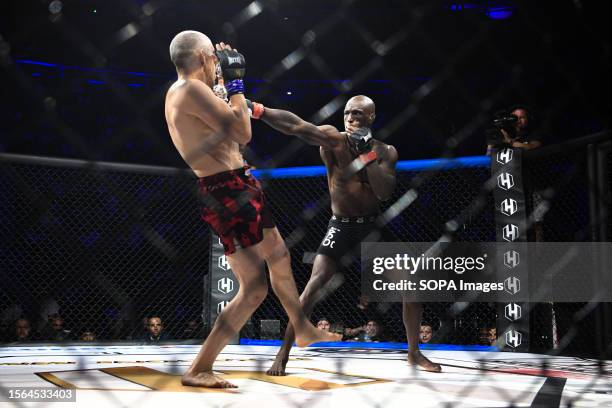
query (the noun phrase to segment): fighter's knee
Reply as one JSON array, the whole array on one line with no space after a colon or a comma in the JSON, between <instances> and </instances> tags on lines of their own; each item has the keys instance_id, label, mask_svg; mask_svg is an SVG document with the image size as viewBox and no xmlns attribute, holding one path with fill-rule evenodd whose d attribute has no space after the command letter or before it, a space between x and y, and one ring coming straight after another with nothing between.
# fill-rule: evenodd
<instances>
[{"instance_id":1,"label":"fighter's knee","mask_svg":"<svg viewBox=\"0 0 612 408\"><path fill-rule=\"evenodd\" d=\"M307 306L311 303L312 297L310 294L305 291L300 295L299 300L301 304L303 307Z\"/></svg>"},{"instance_id":2,"label":"fighter's knee","mask_svg":"<svg viewBox=\"0 0 612 408\"><path fill-rule=\"evenodd\" d=\"M245 296L246 300L250 305L254 306L258 306L264 301L268 294L268 288L267 284L258 284L253 286L249 288L245 288Z\"/></svg>"},{"instance_id":3,"label":"fighter's knee","mask_svg":"<svg viewBox=\"0 0 612 408\"><path fill-rule=\"evenodd\" d=\"M277 242L270 252L267 258L267 261L272 263L284 260L290 259L290 254L284 242L282 241Z\"/></svg>"},{"instance_id":4,"label":"fighter's knee","mask_svg":"<svg viewBox=\"0 0 612 408\"><path fill-rule=\"evenodd\" d=\"M310 280L313 281L317 282L319 285L323 285L329 281L333 275L334 271L328 270L324 268L314 268L311 274L311 276Z\"/></svg>"}]
</instances>

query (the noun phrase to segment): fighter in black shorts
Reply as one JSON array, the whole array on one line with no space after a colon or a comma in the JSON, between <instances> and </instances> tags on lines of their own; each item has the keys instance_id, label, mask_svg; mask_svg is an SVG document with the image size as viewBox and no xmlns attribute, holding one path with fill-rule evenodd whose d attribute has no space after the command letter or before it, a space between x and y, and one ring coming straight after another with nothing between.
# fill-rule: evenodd
<instances>
[{"instance_id":1,"label":"fighter in black shorts","mask_svg":"<svg viewBox=\"0 0 612 408\"><path fill-rule=\"evenodd\" d=\"M344 263L342 259L346 256L351 257L353 248L358 249L362 241L376 241L393 240L383 228L379 228L374 219L380 210L380 203L390 198L396 182L395 167L398 157L394 147L372 138L370 129L375 117L374 101L365 96L357 96L350 99L344 108L344 133L329 125L316 126L287 111L267 108L247 100L252 118L259 118L283 134L298 136L309 144L320 146L320 154L326 168L333 215L314 262L311 278L300 298L305 312L310 315L320 296L320 290ZM440 366L427 359L419 350L419 332L422 309L421 304L403 302L404 323L409 344L408 361L429 371L440 371ZM285 375L285 369L293 339L293 329L288 325L282 346L273 365L268 371L268 375Z\"/></svg>"}]
</instances>

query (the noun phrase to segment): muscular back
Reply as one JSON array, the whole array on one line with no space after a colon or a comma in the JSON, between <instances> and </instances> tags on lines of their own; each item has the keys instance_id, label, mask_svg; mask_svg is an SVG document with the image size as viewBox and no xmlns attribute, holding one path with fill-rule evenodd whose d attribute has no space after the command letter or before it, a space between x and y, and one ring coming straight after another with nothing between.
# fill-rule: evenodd
<instances>
[{"instance_id":1,"label":"muscular back","mask_svg":"<svg viewBox=\"0 0 612 408\"><path fill-rule=\"evenodd\" d=\"M333 148L320 146L320 154L326 167L333 214L351 217L374 214L379 211L380 200L375 195L368 181L365 168L355 174L350 165L357 156L351 149L345 133L341 132L344 141L338 146ZM384 159L386 144L375 140L373 150Z\"/></svg>"},{"instance_id":2,"label":"muscular back","mask_svg":"<svg viewBox=\"0 0 612 408\"><path fill-rule=\"evenodd\" d=\"M244 162L239 149L239 143L224 132L214 129L202 116L196 113L204 107L196 106L197 100L189 96L190 88L194 84L184 80L179 80L173 84L167 93L165 104L165 115L172 141L182 157L198 177L202 177L217 173L242 167Z\"/></svg>"}]
</instances>

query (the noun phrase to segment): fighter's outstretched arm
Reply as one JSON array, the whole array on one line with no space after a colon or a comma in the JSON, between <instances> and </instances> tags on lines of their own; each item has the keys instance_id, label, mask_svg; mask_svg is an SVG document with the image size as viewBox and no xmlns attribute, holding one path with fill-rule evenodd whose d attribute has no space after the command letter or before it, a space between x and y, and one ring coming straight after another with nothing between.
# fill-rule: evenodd
<instances>
[{"instance_id":1,"label":"fighter's outstretched arm","mask_svg":"<svg viewBox=\"0 0 612 408\"><path fill-rule=\"evenodd\" d=\"M253 103L247 100L247 104L251 112L251 117L262 120L273 128L284 134L296 136L303 140L310 145L322 146L332 148L339 146L342 141L343 136L335 127L328 125L317 126L304 120L293 113L285 110L269 108L257 103Z\"/></svg>"}]
</instances>

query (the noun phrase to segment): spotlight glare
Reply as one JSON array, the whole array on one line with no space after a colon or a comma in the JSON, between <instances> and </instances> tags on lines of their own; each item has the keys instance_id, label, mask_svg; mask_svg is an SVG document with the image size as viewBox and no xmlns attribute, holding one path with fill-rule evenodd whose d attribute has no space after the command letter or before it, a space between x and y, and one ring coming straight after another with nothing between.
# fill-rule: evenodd
<instances>
[{"instance_id":1,"label":"spotlight glare","mask_svg":"<svg viewBox=\"0 0 612 408\"><path fill-rule=\"evenodd\" d=\"M53 0L49 5L49 12L54 15L61 13L63 7L63 3L59 0Z\"/></svg>"}]
</instances>

